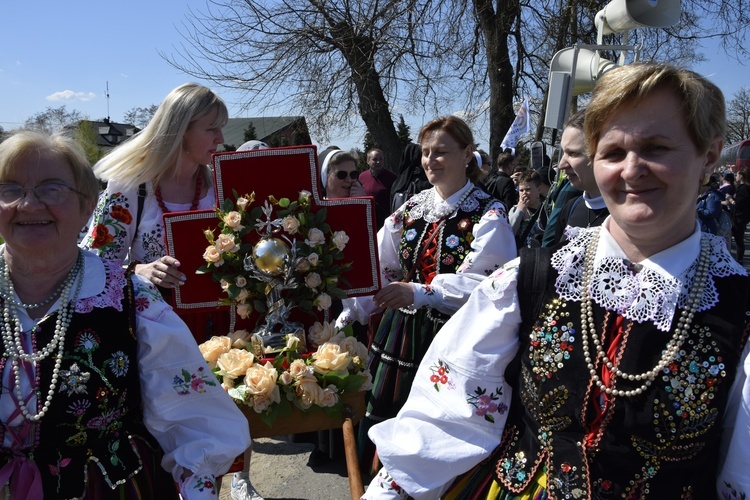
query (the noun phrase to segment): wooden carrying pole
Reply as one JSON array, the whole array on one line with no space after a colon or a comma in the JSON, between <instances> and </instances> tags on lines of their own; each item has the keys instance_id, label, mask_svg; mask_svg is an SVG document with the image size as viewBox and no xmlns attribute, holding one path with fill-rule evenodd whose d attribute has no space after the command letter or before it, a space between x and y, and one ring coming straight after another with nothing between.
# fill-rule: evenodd
<instances>
[{"instance_id":1,"label":"wooden carrying pole","mask_svg":"<svg viewBox=\"0 0 750 500\"><path fill-rule=\"evenodd\" d=\"M343 411L344 420L342 425L347 471L351 496L352 500L359 500L364 493L364 489L357 455L356 442L354 432L353 414L351 406L346 405Z\"/></svg>"}]
</instances>

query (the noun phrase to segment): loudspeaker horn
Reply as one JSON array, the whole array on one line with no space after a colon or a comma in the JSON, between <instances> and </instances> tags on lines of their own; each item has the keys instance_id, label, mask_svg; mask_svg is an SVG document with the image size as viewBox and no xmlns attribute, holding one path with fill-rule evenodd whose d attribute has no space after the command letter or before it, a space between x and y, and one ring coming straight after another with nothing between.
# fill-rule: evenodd
<instances>
[{"instance_id":1,"label":"loudspeaker horn","mask_svg":"<svg viewBox=\"0 0 750 500\"><path fill-rule=\"evenodd\" d=\"M566 72L571 74L574 78L573 89L573 95L575 96L592 91L598 78L607 71L615 67L615 63L601 57L597 51L582 48L570 47L559 51L554 55L550 64L550 72ZM576 59L574 69L572 62ZM577 51L577 59L575 54Z\"/></svg>"},{"instance_id":2,"label":"loudspeaker horn","mask_svg":"<svg viewBox=\"0 0 750 500\"><path fill-rule=\"evenodd\" d=\"M681 0L612 0L607 6L596 14L595 24L601 34L617 33L642 27L663 28L676 24L679 20L681 9Z\"/></svg>"}]
</instances>

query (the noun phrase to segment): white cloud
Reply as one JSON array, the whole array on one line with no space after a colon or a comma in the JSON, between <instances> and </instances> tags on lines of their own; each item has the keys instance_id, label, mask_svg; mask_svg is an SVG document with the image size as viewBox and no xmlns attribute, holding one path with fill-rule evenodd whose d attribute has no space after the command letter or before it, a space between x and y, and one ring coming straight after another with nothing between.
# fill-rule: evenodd
<instances>
[{"instance_id":1,"label":"white cloud","mask_svg":"<svg viewBox=\"0 0 750 500\"><path fill-rule=\"evenodd\" d=\"M122 72L120 76L124 78L129 78L129 75L123 73Z\"/></svg>"},{"instance_id":2,"label":"white cloud","mask_svg":"<svg viewBox=\"0 0 750 500\"><path fill-rule=\"evenodd\" d=\"M22 64L21 62L17 60L16 62L16 66L21 66Z\"/></svg>"},{"instance_id":3,"label":"white cloud","mask_svg":"<svg viewBox=\"0 0 750 500\"><path fill-rule=\"evenodd\" d=\"M96 94L92 92L75 92L71 90L64 90L66 91L56 92L44 98L48 101L56 102L59 101L75 101L86 102L91 100L95 98Z\"/></svg>"}]
</instances>

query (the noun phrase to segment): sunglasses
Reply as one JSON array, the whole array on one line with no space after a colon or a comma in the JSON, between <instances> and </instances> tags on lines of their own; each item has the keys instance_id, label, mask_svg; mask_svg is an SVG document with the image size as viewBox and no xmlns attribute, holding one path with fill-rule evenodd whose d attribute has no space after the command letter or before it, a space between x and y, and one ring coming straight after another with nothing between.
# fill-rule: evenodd
<instances>
[{"instance_id":1,"label":"sunglasses","mask_svg":"<svg viewBox=\"0 0 750 500\"><path fill-rule=\"evenodd\" d=\"M348 172L341 170L340 170L336 172L336 177L340 180L345 180L348 176L353 180L357 180L360 174L360 172L356 170L354 171Z\"/></svg>"}]
</instances>

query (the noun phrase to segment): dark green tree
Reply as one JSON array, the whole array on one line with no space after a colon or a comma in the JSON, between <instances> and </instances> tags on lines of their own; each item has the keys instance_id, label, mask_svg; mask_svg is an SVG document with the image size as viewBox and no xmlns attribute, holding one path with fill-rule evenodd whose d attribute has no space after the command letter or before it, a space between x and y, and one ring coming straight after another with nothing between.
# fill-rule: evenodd
<instances>
[{"instance_id":1,"label":"dark green tree","mask_svg":"<svg viewBox=\"0 0 750 500\"><path fill-rule=\"evenodd\" d=\"M254 126L252 122L248 122L248 124L244 131L244 141L246 142L248 141L257 139L257 133Z\"/></svg>"},{"instance_id":2,"label":"dark green tree","mask_svg":"<svg viewBox=\"0 0 750 500\"><path fill-rule=\"evenodd\" d=\"M406 123L402 114L399 114L399 121L397 125L397 133L399 141L400 146L402 150L411 142L411 132L410 128Z\"/></svg>"}]
</instances>

